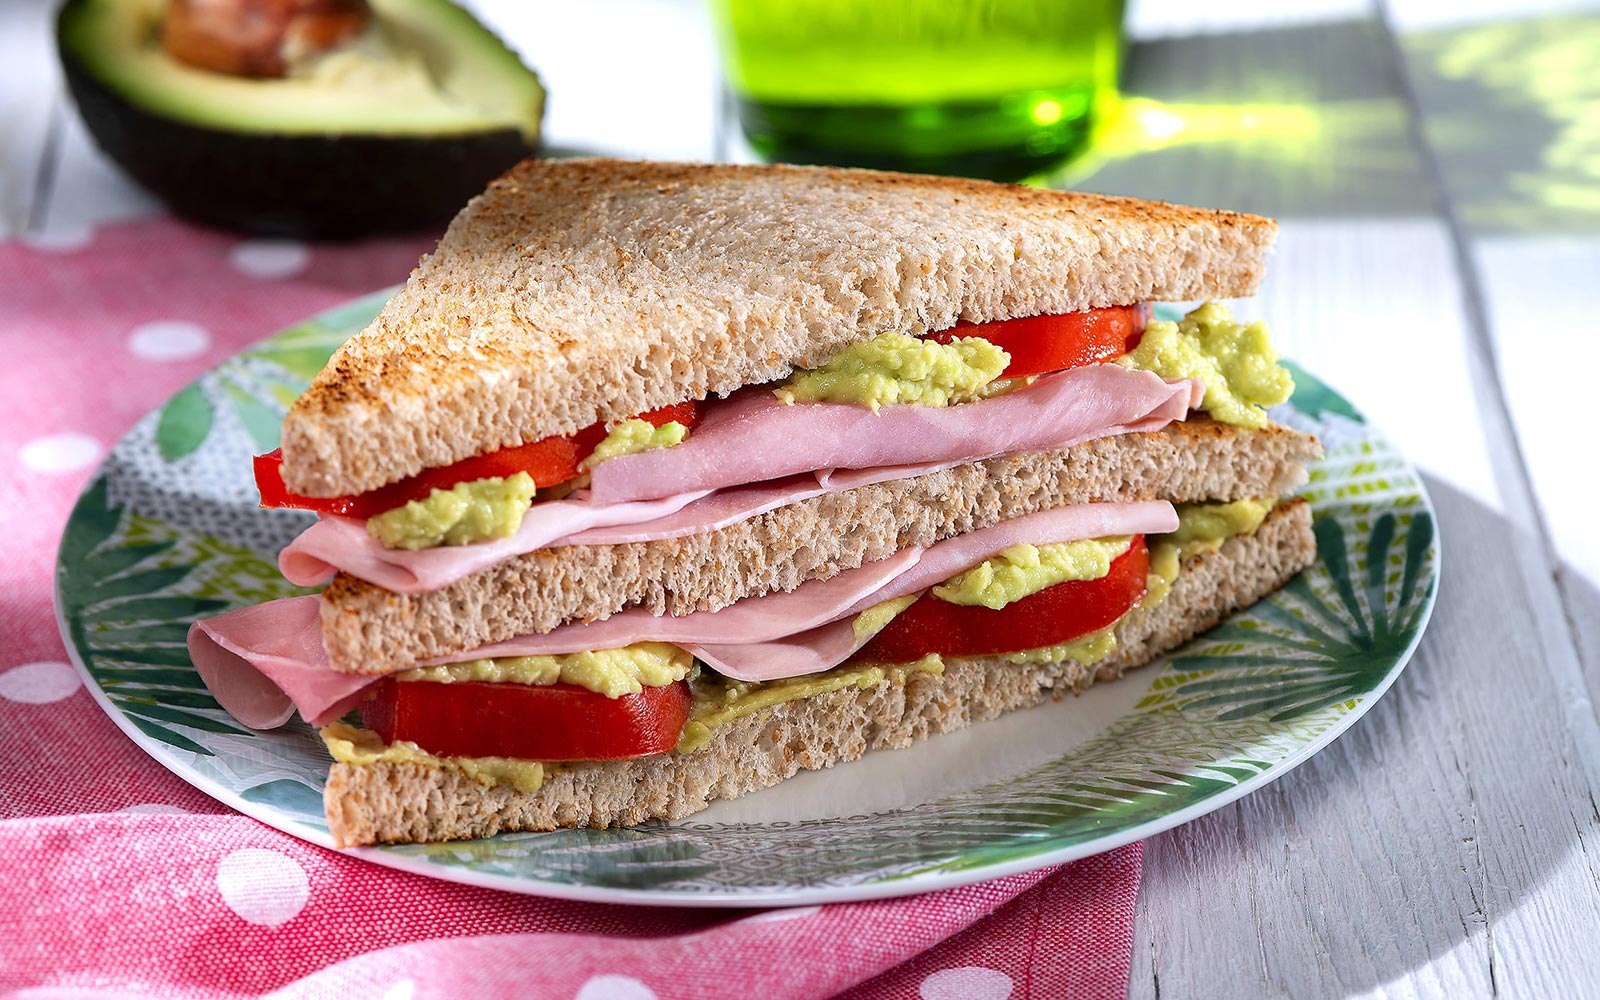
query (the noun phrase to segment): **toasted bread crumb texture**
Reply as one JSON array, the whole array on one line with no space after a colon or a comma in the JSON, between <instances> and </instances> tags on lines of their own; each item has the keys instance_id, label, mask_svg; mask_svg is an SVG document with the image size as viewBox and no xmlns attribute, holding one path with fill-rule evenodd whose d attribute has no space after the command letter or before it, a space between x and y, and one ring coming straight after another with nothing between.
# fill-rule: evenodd
<instances>
[{"instance_id":1,"label":"toasted bread crumb texture","mask_svg":"<svg viewBox=\"0 0 1600 1000\"><path fill-rule=\"evenodd\" d=\"M288 414L283 428L284 477L291 490L316 497L356 493L482 452L785 376L796 367L814 367L854 341L886 332L920 333L953 325L1130 303L1244 296L1257 288L1276 229L1271 219L1143 201L955 179L805 167L713 166L597 160L527 161L512 169L467 206L373 323L339 350Z\"/></svg>"},{"instance_id":2,"label":"toasted bread crumb texture","mask_svg":"<svg viewBox=\"0 0 1600 1000\"><path fill-rule=\"evenodd\" d=\"M321 607L325 646L335 666L349 672L379 673L524 634L547 631L569 620L602 618L632 604L659 615L721 608L747 596L787 590L885 557L911 544L924 545L1029 513L1075 503L1165 499L1181 502L1281 495L1305 481L1306 463L1322 452L1316 439L1278 425L1254 432L1198 418L1155 432L1098 439L1061 452L1016 455L802 501L722 529L684 538L617 545L558 547L510 559L430 593L407 597L341 574L324 590Z\"/></svg>"},{"instance_id":3,"label":"toasted bread crumb texture","mask_svg":"<svg viewBox=\"0 0 1600 1000\"><path fill-rule=\"evenodd\" d=\"M484 787L456 773L409 764L333 765L324 798L330 828L339 846L389 842L422 842L490 836L500 832L638 824L652 819L675 820L700 811L710 803L774 785L804 769L821 769L858 758L870 750L901 749L921 740L1119 677L1282 586L1316 557L1309 504L1298 500L1279 506L1254 535L1230 538L1218 552L1188 559L1168 598L1151 611L1136 610L1117 625L1118 650L1091 669L1076 663L1018 666L994 657L950 660L942 677L913 673L903 685L887 681L867 689L848 688L775 707L717 729L709 743L691 755L668 754L636 761L579 764L553 772L539 792L529 795L504 787Z\"/></svg>"}]
</instances>

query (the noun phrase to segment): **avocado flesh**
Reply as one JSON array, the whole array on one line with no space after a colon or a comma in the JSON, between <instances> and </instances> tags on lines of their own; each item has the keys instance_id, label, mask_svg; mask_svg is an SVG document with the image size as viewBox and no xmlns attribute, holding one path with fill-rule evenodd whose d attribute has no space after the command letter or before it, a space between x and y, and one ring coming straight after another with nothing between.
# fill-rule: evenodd
<instances>
[{"instance_id":1,"label":"avocado flesh","mask_svg":"<svg viewBox=\"0 0 1600 1000\"><path fill-rule=\"evenodd\" d=\"M169 57L160 44L160 24L167 0L72 0L62 10L58 24L63 57L75 58L87 73L130 104L150 114L205 128L286 135L454 135L513 128L531 141L537 139L544 95L537 79L503 43L464 10L444 0L371 0L377 28L391 48L424 65L426 72L359 73L346 82L295 78L262 80L233 77L190 67Z\"/></svg>"}]
</instances>

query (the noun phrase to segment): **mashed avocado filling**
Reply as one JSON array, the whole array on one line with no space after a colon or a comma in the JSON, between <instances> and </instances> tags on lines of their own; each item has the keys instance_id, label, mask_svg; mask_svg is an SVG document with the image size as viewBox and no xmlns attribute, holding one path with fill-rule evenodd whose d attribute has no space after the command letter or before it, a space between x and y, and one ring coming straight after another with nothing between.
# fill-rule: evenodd
<instances>
[{"instance_id":1,"label":"mashed avocado filling","mask_svg":"<svg viewBox=\"0 0 1600 1000\"><path fill-rule=\"evenodd\" d=\"M601 441L581 465L582 470L589 470L599 463L615 457L674 446L681 443L688 434L688 428L680 422L672 421L658 427L642 419L634 418L610 426L608 436Z\"/></svg>"},{"instance_id":2,"label":"mashed avocado filling","mask_svg":"<svg viewBox=\"0 0 1600 1000\"><path fill-rule=\"evenodd\" d=\"M548 490L540 496L531 477L523 471L506 478L487 478L459 483L449 489L433 489L427 498L413 501L368 519L367 532L387 548L417 550L447 545L467 545L515 535L535 499L553 499L571 490ZM613 426L580 467L586 472L600 462L620 456L677 445L688 436L688 428L676 420L657 427L641 419L629 419ZM562 486L587 484L587 475Z\"/></svg>"},{"instance_id":3,"label":"mashed avocado filling","mask_svg":"<svg viewBox=\"0 0 1600 1000\"><path fill-rule=\"evenodd\" d=\"M1000 374L1011 361L1006 351L980 337L957 338L946 344L898 333L887 333L848 347L817 369L798 371L773 391L786 405L798 402L834 402L866 406L876 411L881 405L910 404L940 407L986 398L1019 388L1033 379L1001 379ZM1178 322L1154 320L1148 324L1138 346L1115 362L1127 368L1150 371L1166 379L1197 378L1207 387L1201 407L1219 422L1254 428L1267 425L1266 407L1285 402L1293 391L1292 377L1279 361L1264 323L1239 324L1220 303L1209 302L1189 312Z\"/></svg>"},{"instance_id":4,"label":"mashed avocado filling","mask_svg":"<svg viewBox=\"0 0 1600 1000\"><path fill-rule=\"evenodd\" d=\"M690 716L676 750L681 753L690 753L703 747L711 738L715 728L776 705L808 698L849 687L868 689L886 681L902 685L914 674L942 675L944 664L938 656L930 656L912 663L892 665L842 665L826 672L767 682L743 682L704 671L690 683L693 700Z\"/></svg>"},{"instance_id":5,"label":"mashed avocado filling","mask_svg":"<svg viewBox=\"0 0 1600 1000\"><path fill-rule=\"evenodd\" d=\"M319 732L331 756L338 762L359 766L381 762L412 763L435 769L457 771L484 786L508 785L523 793L537 792L543 783L546 768L540 762L500 757L439 757L429 753L408 740L385 744L376 732L357 728L340 721L322 728Z\"/></svg>"},{"instance_id":6,"label":"mashed avocado filling","mask_svg":"<svg viewBox=\"0 0 1600 1000\"><path fill-rule=\"evenodd\" d=\"M434 489L427 498L413 501L370 518L367 523L368 533L387 548L415 550L445 545L463 545L510 536L516 533L533 501L535 490L534 481L525 471L509 477L495 477L460 483L448 490Z\"/></svg>"},{"instance_id":7,"label":"mashed avocado filling","mask_svg":"<svg viewBox=\"0 0 1600 1000\"><path fill-rule=\"evenodd\" d=\"M982 398L1010 362L1009 354L992 343L977 337L957 338L946 344L898 333L887 333L850 346L817 369L798 371L773 391L787 406L799 402L830 402L860 405L876 411L883 405L910 404L940 407Z\"/></svg>"},{"instance_id":8,"label":"mashed avocado filling","mask_svg":"<svg viewBox=\"0 0 1600 1000\"><path fill-rule=\"evenodd\" d=\"M1180 523L1175 532L1158 537L1160 541L1178 546L1184 559L1200 553L1216 551L1226 539L1236 535L1253 534L1277 504L1277 498L1258 498L1226 502L1191 503L1176 505Z\"/></svg>"},{"instance_id":9,"label":"mashed avocado filling","mask_svg":"<svg viewBox=\"0 0 1600 1000\"><path fill-rule=\"evenodd\" d=\"M1042 545L1020 544L1003 550L997 555L933 588L932 593L935 598L959 605L985 607L996 611L1058 583L1101 579L1109 573L1112 562L1128 550L1132 540L1130 535Z\"/></svg>"},{"instance_id":10,"label":"mashed avocado filling","mask_svg":"<svg viewBox=\"0 0 1600 1000\"><path fill-rule=\"evenodd\" d=\"M1252 428L1264 428L1268 421L1265 407L1285 402L1293 392L1293 381L1288 371L1280 366L1265 323L1238 324L1223 305L1211 301L1186 314L1180 322L1151 320L1137 347L1116 362L1126 367L1150 371L1166 379L1197 378L1207 387L1201 407L1217 421Z\"/></svg>"},{"instance_id":11,"label":"mashed avocado filling","mask_svg":"<svg viewBox=\"0 0 1600 1000\"><path fill-rule=\"evenodd\" d=\"M640 642L626 647L569 654L504 657L417 668L395 675L402 682L458 683L464 682L518 683L532 685L563 683L579 686L611 698L640 693L646 687L662 687L687 678L693 666L693 656L674 644L659 642Z\"/></svg>"}]
</instances>

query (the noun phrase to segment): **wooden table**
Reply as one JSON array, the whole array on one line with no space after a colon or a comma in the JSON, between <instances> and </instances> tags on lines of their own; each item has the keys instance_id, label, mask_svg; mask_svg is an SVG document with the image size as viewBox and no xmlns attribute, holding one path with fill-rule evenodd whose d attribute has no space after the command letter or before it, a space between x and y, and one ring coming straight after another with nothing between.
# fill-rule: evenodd
<instances>
[{"instance_id":1,"label":"wooden table","mask_svg":"<svg viewBox=\"0 0 1600 1000\"><path fill-rule=\"evenodd\" d=\"M1280 782L1148 844L1131 985L1134 996L1600 996L1600 731L1593 700L1600 681L1600 533L1588 524L1599 477L1582 405L1600 393L1600 231L1600 13L1519 12L1512 21L1407 3L1139 3L1135 4L1126 74L1130 113L1108 151L1064 180L1080 187L1266 213L1283 220L1279 248L1263 294L1241 311L1269 319L1285 352L1342 389L1422 467L1440 516L1444 576L1435 619L1410 668L1376 708L1339 741ZM749 158L723 120L711 37L693 0L505 3L481 6L550 84L548 137L555 148L668 158ZM157 209L94 150L58 82L45 0L12 0L0 15L0 236L67 241L83 228Z\"/></svg>"}]
</instances>

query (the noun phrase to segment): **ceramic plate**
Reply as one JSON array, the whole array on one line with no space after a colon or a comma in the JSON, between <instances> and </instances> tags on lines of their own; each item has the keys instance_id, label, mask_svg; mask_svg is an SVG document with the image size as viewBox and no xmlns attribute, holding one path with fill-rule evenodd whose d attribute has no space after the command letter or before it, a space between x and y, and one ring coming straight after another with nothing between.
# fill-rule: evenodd
<instances>
[{"instance_id":1,"label":"ceramic plate","mask_svg":"<svg viewBox=\"0 0 1600 1000\"><path fill-rule=\"evenodd\" d=\"M1088 693L826 771L803 773L779 787L715 806L683 822L624 829L505 835L481 841L362 849L352 852L377 863L457 881L550 896L663 904L763 905L811 903L909 894L982 880L1102 852L1201 816L1286 773L1355 722L1391 684L1418 642L1436 593L1439 557L1434 517L1417 473L1336 391L1296 368L1297 392L1273 417L1321 436L1329 451L1305 490L1315 509L1319 561L1288 587L1164 659ZM117 445L73 509L57 567L57 605L66 642L91 691L116 724L164 766L220 801L300 839L330 845L320 802L329 759L312 729L299 721L266 734L241 729L212 699L187 660L183 636L193 618L300 592L278 575L274 553L310 521L304 513L257 510L249 457L275 447L283 412L339 343L370 320L389 293L385 291L318 316L230 359L147 416Z\"/></svg>"}]
</instances>

